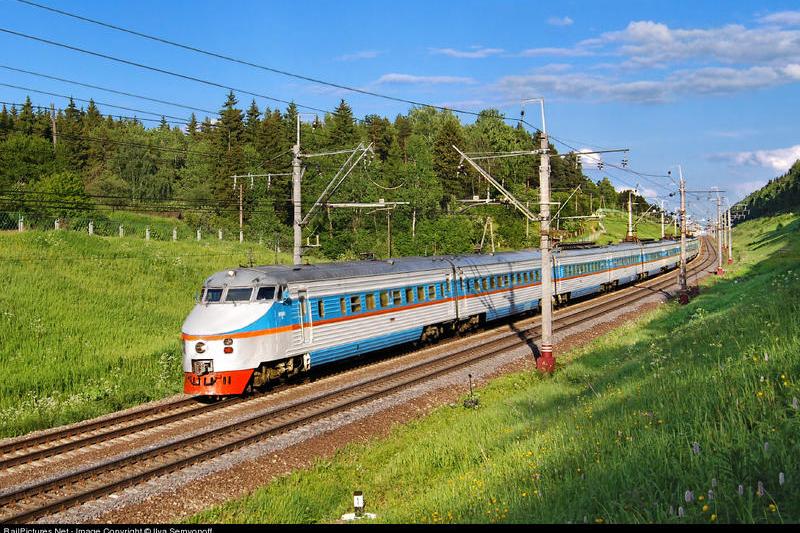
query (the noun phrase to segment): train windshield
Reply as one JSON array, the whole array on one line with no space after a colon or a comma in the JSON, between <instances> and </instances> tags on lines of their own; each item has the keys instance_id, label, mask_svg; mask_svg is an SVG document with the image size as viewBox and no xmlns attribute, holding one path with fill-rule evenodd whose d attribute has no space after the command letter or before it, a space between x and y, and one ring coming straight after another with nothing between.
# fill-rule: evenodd
<instances>
[{"instance_id":1,"label":"train windshield","mask_svg":"<svg viewBox=\"0 0 800 533\"><path fill-rule=\"evenodd\" d=\"M257 301L273 301L275 294L275 287L259 287L256 298Z\"/></svg>"},{"instance_id":2,"label":"train windshield","mask_svg":"<svg viewBox=\"0 0 800 533\"><path fill-rule=\"evenodd\" d=\"M215 303L220 302L222 295L223 289L207 288L205 292L203 300L206 303Z\"/></svg>"},{"instance_id":3,"label":"train windshield","mask_svg":"<svg viewBox=\"0 0 800 533\"><path fill-rule=\"evenodd\" d=\"M227 302L249 302L252 292L252 288L229 288L225 300Z\"/></svg>"}]
</instances>

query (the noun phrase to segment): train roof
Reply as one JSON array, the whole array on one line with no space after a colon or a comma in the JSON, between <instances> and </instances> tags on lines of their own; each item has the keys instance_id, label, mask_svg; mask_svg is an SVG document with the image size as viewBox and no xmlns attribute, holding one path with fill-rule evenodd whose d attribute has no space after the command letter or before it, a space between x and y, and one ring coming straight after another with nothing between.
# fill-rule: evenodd
<instances>
[{"instance_id":1,"label":"train roof","mask_svg":"<svg viewBox=\"0 0 800 533\"><path fill-rule=\"evenodd\" d=\"M532 249L519 251L504 252L483 255L479 254L418 257L408 257L384 260L367 260L300 265L296 266L272 265L249 267L242 267L216 273L206 279L206 286L251 286L255 284L266 284L281 285L290 283L349 278L365 276L384 275L443 270L449 270L451 266L462 267L483 266L534 260L540 259L540 251ZM555 251L556 256L575 256L588 255L613 248L615 251L640 248L640 244L626 243L617 245L578 250L569 250Z\"/></svg>"}]
</instances>

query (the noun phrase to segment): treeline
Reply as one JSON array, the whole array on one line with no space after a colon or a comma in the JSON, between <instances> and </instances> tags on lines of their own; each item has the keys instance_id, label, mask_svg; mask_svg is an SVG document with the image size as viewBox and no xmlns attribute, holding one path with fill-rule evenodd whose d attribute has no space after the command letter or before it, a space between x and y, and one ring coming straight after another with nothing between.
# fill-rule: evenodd
<instances>
[{"instance_id":1,"label":"treeline","mask_svg":"<svg viewBox=\"0 0 800 533\"><path fill-rule=\"evenodd\" d=\"M115 208L169 214L199 227L238 230L238 193L231 176L246 174L281 174L290 172L298 109L293 105L281 109L260 109L254 100L245 111L231 92L216 117L199 119L193 114L185 124L162 121L147 128L140 119L104 116L92 100L84 110L72 101L52 119L49 110L32 106L29 98L22 106L3 107L0 113L0 212L25 214L28 221L57 217L73 220L99 219ZM312 117L303 115L301 125L302 152L311 153L351 149L361 141L373 143L374 155L347 178L333 199L340 202L402 201L410 204L396 208L387 222L387 212L370 209L323 209L306 230L307 235L320 234L321 253L329 258L354 257L367 250L386 256L389 221L392 228L393 255L467 252L479 241L486 216L492 216L498 245L515 249L536 242L539 233L530 228L527 239L525 220L508 205L467 207L460 200L486 196L487 185L452 148L453 144L469 153L536 149L540 139L520 125L509 125L497 110L485 110L472 124L463 124L450 112L418 107L391 120L374 114L357 121L344 99L333 113ZM244 179L244 221L248 239L291 241L291 177L273 176ZM560 212L562 216L586 215L599 207L624 208L628 193L616 191L607 178L595 183L583 175L579 157L572 153L550 158L554 201L565 201L575 187L581 187ZM483 161L484 167L524 202L538 205L538 156ZM311 206L347 156L307 158L303 184L303 212ZM636 213L648 209L646 200L636 196ZM563 221L561 230L575 229L577 222Z\"/></svg>"},{"instance_id":2,"label":"treeline","mask_svg":"<svg viewBox=\"0 0 800 533\"><path fill-rule=\"evenodd\" d=\"M763 216L769 216L781 213L800 210L800 160L797 160L786 174L769 181L764 187L750 194L736 205L748 209L747 218L755 218Z\"/></svg>"}]
</instances>

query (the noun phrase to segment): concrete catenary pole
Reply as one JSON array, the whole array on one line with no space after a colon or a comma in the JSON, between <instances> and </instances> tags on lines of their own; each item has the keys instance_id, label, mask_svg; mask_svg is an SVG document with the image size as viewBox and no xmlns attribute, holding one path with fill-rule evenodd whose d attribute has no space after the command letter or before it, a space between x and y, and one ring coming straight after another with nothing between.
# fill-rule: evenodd
<instances>
[{"instance_id":1,"label":"concrete catenary pole","mask_svg":"<svg viewBox=\"0 0 800 533\"><path fill-rule=\"evenodd\" d=\"M678 164L679 176L680 204L680 273L679 277L680 281L680 289L685 297L688 288L687 279L687 262L686 239L686 194L685 181L682 174L682 168Z\"/></svg>"},{"instance_id":2,"label":"concrete catenary pole","mask_svg":"<svg viewBox=\"0 0 800 533\"><path fill-rule=\"evenodd\" d=\"M723 267L722 244L722 224L721 201L720 193L717 193L717 211L716 230L717 250L718 256L717 275L721 277L724 273Z\"/></svg>"},{"instance_id":3,"label":"concrete catenary pole","mask_svg":"<svg viewBox=\"0 0 800 533\"><path fill-rule=\"evenodd\" d=\"M732 225L730 207L727 211L727 220L728 242L728 264L733 264L732 247Z\"/></svg>"},{"instance_id":4,"label":"concrete catenary pole","mask_svg":"<svg viewBox=\"0 0 800 533\"><path fill-rule=\"evenodd\" d=\"M239 184L239 229L240 227L239 236L239 240L240 244L243 243L243 188L242 184Z\"/></svg>"},{"instance_id":5,"label":"concrete catenary pole","mask_svg":"<svg viewBox=\"0 0 800 533\"><path fill-rule=\"evenodd\" d=\"M302 218L301 213L301 170L300 147L300 118L298 114L296 126L296 143L292 149L293 154L292 171L292 180L293 188L292 192L293 212L293 265L301 265L302 228L301 225Z\"/></svg>"},{"instance_id":6,"label":"concrete catenary pole","mask_svg":"<svg viewBox=\"0 0 800 533\"><path fill-rule=\"evenodd\" d=\"M665 237L665 219L664 204L664 200L661 200L661 215L660 213L661 221L661 239L663 240Z\"/></svg>"},{"instance_id":7,"label":"concrete catenary pole","mask_svg":"<svg viewBox=\"0 0 800 533\"><path fill-rule=\"evenodd\" d=\"M633 230L632 207L632 191L629 191L628 200L628 221L627 230L626 241L633 241Z\"/></svg>"},{"instance_id":8,"label":"concrete catenary pole","mask_svg":"<svg viewBox=\"0 0 800 533\"><path fill-rule=\"evenodd\" d=\"M540 99L542 124L540 166L540 224L541 278L542 296L541 305L541 355L537 362L537 366L540 371L550 373L554 368L552 331L552 293L553 289L551 256L549 235L550 229L550 182L549 143L546 131L544 108L544 100Z\"/></svg>"}]
</instances>

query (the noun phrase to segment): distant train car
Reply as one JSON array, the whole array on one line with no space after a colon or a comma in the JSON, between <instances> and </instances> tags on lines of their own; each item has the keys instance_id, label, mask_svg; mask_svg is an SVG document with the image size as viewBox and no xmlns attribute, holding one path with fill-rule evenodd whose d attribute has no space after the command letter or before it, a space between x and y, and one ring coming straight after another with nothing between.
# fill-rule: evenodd
<instances>
[{"instance_id":1,"label":"distant train car","mask_svg":"<svg viewBox=\"0 0 800 533\"><path fill-rule=\"evenodd\" d=\"M182 326L184 386L185 393L207 396L238 395L276 379L321 365L409 342L434 340L448 331L467 329L488 321L539 309L541 297L541 263L539 251L523 251L481 255L425 257L294 266L269 266L233 269L212 275L205 281L200 300ZM643 244L629 244L574 250L555 250L552 265L556 303L609 290L675 267L679 260L679 244L673 240ZM689 259L698 254L699 242L692 238L687 247Z\"/></svg>"}]
</instances>

